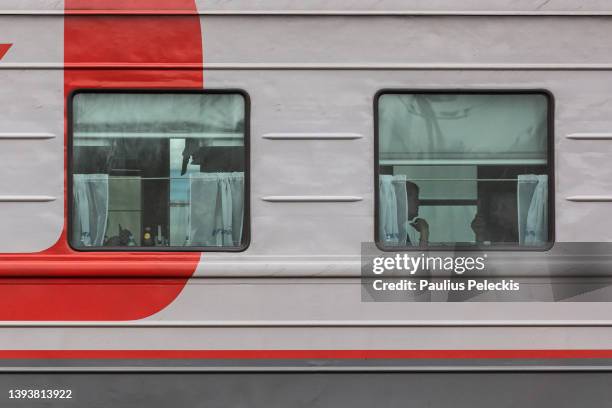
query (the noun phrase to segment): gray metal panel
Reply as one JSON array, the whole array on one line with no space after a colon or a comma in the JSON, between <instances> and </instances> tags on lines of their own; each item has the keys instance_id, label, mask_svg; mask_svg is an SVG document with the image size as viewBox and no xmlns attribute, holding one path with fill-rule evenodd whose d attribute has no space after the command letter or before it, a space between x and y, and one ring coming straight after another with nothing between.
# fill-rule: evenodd
<instances>
[{"instance_id":1,"label":"gray metal panel","mask_svg":"<svg viewBox=\"0 0 612 408\"><path fill-rule=\"evenodd\" d=\"M434 325L468 326L473 325L491 326L510 325L540 326L553 325L612 325L608 308L599 303L540 302L510 303L481 303L475 302L445 303L446 293L436 293L437 303L405 302L366 303L361 301L359 281L348 279L303 279L260 279L192 279L179 298L165 310L146 320L147 324L179 322L187 324L191 321L194 326L219 323L231 326L267 327L276 325L284 327L318 327L385 326L392 327ZM525 291L544 292L542 298L554 299L548 286L535 284L524 288ZM609 293L612 289L600 289Z\"/></svg>"},{"instance_id":2,"label":"gray metal panel","mask_svg":"<svg viewBox=\"0 0 612 408\"><path fill-rule=\"evenodd\" d=\"M555 349L564 350L583 349L606 350L612 349L612 328L608 327L376 327L304 327L221 327L217 328L195 327L178 327L156 328L131 327L117 328L94 327L88 328L44 327L0 328L0 349L5 350L276 350L478 350L537 350ZM258 307L252 300L242 307ZM497 311L500 315L504 311L496 308L489 313ZM379 304L369 304L375 307Z\"/></svg>"},{"instance_id":3,"label":"gray metal panel","mask_svg":"<svg viewBox=\"0 0 612 408\"><path fill-rule=\"evenodd\" d=\"M612 144L605 141L580 141L567 139L564 135L581 132L606 132L612 129L610 94L612 90L612 73L605 72L464 71L460 72L440 71L379 72L363 71L285 71L265 70L254 73L235 70L205 71L208 87L240 87L249 90L253 104L252 127L252 222L253 239L251 247L244 253L230 256L205 254L198 274L205 276L209 270L205 262L222 257L229 262L251 256L267 256L270 266L262 269L272 274L288 269L281 264L292 260L273 257L298 255L359 256L360 242L373 241L373 97L378 90L389 87L438 89L453 88L485 89L548 88L555 97L557 241L607 241L611 239L612 224L605 204L568 202L565 198L574 195L606 195L612 190L612 180L607 159L612 152ZM294 140L284 141L262 139L266 133L299 132L350 132L364 135L364 139L333 141ZM361 196L364 201L353 203L266 203L259 199L269 195L303 195L307 194ZM224 272L222 263L210 265L212 274L222 273L238 275L252 266L235 264ZM358 274L357 258L353 258L353 264L342 266L329 258L331 269Z\"/></svg>"},{"instance_id":4,"label":"gray metal panel","mask_svg":"<svg viewBox=\"0 0 612 408\"><path fill-rule=\"evenodd\" d=\"M541 373L340 373L330 374L286 373L248 374L244 373L174 374L19 374L0 375L0 385L4 390L35 388L72 389L73 400L48 400L42 401L4 400L3 407L22 407L28 403L47 407L84 406L91 408L159 408L172 406L213 408L240 407L270 408L279 407L336 407L369 408L379 406L389 407L472 408L480 407L565 408L586 408L607 406L612 396L611 386L612 374L608 373Z\"/></svg>"},{"instance_id":5,"label":"gray metal panel","mask_svg":"<svg viewBox=\"0 0 612 408\"><path fill-rule=\"evenodd\" d=\"M1 10L64 10L64 0L2 0Z\"/></svg>"},{"instance_id":6,"label":"gray metal panel","mask_svg":"<svg viewBox=\"0 0 612 408\"><path fill-rule=\"evenodd\" d=\"M561 17L536 18L532 17L345 17L240 17L208 16L202 18L206 63L256 63L338 63L342 62L405 63L612 63L608 38L612 36L612 26L608 17L579 18Z\"/></svg>"},{"instance_id":7,"label":"gray metal panel","mask_svg":"<svg viewBox=\"0 0 612 408\"><path fill-rule=\"evenodd\" d=\"M0 376L4 373L97 373L107 372L140 373L184 372L193 373L214 372L218 373L239 372L285 372L289 373L356 372L368 371L373 373L382 372L489 372L493 371L520 372L540 372L544 370L552 372L574 372L578 371L605 372L612 372L612 360L604 358L470 358L458 356L460 358L430 358L422 355L418 358L305 358L269 359L259 358L239 359L231 357L227 358L158 358L144 359L128 358L118 359L114 358L68 359L0 359Z\"/></svg>"},{"instance_id":8,"label":"gray metal panel","mask_svg":"<svg viewBox=\"0 0 612 408\"><path fill-rule=\"evenodd\" d=\"M390 11L406 10L425 11L446 11L450 10L465 11L536 11L540 12L553 11L610 11L612 8L607 0L544 0L540 1L524 0L467 0L463 1L451 0L354 0L350 1L308 0L297 2L290 0L235 0L231 1L219 0L196 0L199 11L216 10L367 10ZM63 11L65 1L59 0L2 0L1 10L16 10Z\"/></svg>"},{"instance_id":9,"label":"gray metal panel","mask_svg":"<svg viewBox=\"0 0 612 408\"><path fill-rule=\"evenodd\" d=\"M235 0L230 2L223 0L196 0L199 10L467 10L530 11L563 10L573 11L596 10L611 10L612 8L609 2L605 0L544 0L540 1L526 0L429 0L356 0L349 1L309 0L297 2L290 0Z\"/></svg>"},{"instance_id":10,"label":"gray metal panel","mask_svg":"<svg viewBox=\"0 0 612 408\"><path fill-rule=\"evenodd\" d=\"M380 88L550 89L555 98L557 241L607 241L612 239L612 221L606 203L573 203L566 200L566 196L584 194L608 194L612 189L608 158L612 152L609 142L566 139L567 134L609 132L612 127L610 96L612 89L612 72L458 71L357 71L263 70L259 71L221 70L204 72L209 87L240 87L248 90L252 98L253 240L251 247L242 254L204 254L196 275L205 279L192 279L181 295L168 309L154 316L152 320L230 321L279 323L286 320L307 324L313 320L366 324L382 320L404 321L453 320L460 324L491 319L510 324L517 321L562 322L603 320L609 323L608 310L599 303L569 304L565 303L491 304L420 304L412 303L364 305L358 295L358 283L345 280L312 281L278 280L274 282L243 280L235 283L210 280L209 275L234 276L258 275L279 276L358 276L360 242L373 240L373 204L370 200L373 189L373 96ZM407 343L397 338L396 347L455 347L454 336L464 336L470 347L531 347L530 342L545 348L556 346L591 347L592 343L574 338L572 334L590 332L560 332L544 331L538 340L522 338L533 329L524 329L508 334L508 344L486 336L496 336L497 328L490 329L481 340L465 332L440 329L445 338L435 343L423 338ZM261 202L259 198L266 195L335 194L364 196L364 202L332 205ZM279 141L262 139L266 133L301 132L345 132L363 134L363 139L348 141ZM374 330L373 338L359 338L358 344L373 348L385 343L381 332ZM300 336L288 333L279 346L292 347ZM345 329L344 336L351 336L351 329Z\"/></svg>"},{"instance_id":11,"label":"gray metal panel","mask_svg":"<svg viewBox=\"0 0 612 408\"><path fill-rule=\"evenodd\" d=\"M2 230L0 237L0 252L34 252L44 250L56 242L63 226L64 198L64 94L62 71L33 70L0 70L0 77L0 133L9 137L0 138L0 197L47 198L20 202L13 200L0 200L0 223ZM0 17L0 42L14 44L0 64L28 61L63 61L63 17L39 19L32 17ZM20 135L32 135L35 137L16 137Z\"/></svg>"}]
</instances>

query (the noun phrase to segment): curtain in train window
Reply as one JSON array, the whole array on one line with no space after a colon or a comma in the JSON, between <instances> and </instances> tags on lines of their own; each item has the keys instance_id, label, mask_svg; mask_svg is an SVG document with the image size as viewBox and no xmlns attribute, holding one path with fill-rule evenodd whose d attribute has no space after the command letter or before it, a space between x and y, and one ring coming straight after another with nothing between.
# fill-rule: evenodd
<instances>
[{"instance_id":1,"label":"curtain in train window","mask_svg":"<svg viewBox=\"0 0 612 408\"><path fill-rule=\"evenodd\" d=\"M378 243L386 247L505 246L544 247L551 240L549 215L552 203L548 180L551 174L548 153L548 118L549 100L547 95L536 93L496 94L474 93L382 93L378 100L378 210Z\"/></svg>"},{"instance_id":2,"label":"curtain in train window","mask_svg":"<svg viewBox=\"0 0 612 408\"><path fill-rule=\"evenodd\" d=\"M152 250L173 247L205 247L238 248L244 246L245 188L245 99L241 94L219 93L102 93L84 92L74 95L72 117L72 210L71 243L74 248L103 247L148 247Z\"/></svg>"}]
</instances>

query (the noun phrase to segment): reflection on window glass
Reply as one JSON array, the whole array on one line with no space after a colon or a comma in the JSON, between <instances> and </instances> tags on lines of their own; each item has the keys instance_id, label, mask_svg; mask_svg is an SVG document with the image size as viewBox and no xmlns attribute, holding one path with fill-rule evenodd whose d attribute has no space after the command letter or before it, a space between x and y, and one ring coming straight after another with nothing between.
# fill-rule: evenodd
<instances>
[{"instance_id":1,"label":"reflection on window glass","mask_svg":"<svg viewBox=\"0 0 612 408\"><path fill-rule=\"evenodd\" d=\"M549 229L550 202L548 180L551 173L548 155L548 97L542 93L500 94L469 93L465 94L419 93L384 93L378 99L378 142L379 150L378 211L378 242L385 247L462 246L516 246L543 247L551 240Z\"/></svg>"},{"instance_id":2,"label":"reflection on window glass","mask_svg":"<svg viewBox=\"0 0 612 408\"><path fill-rule=\"evenodd\" d=\"M73 194L71 243L76 248L99 247L147 247L151 249L169 247L218 247L237 248L244 245L245 169L245 100L241 94L201 93L85 93L77 93L73 98L72 167L72 186Z\"/></svg>"}]
</instances>

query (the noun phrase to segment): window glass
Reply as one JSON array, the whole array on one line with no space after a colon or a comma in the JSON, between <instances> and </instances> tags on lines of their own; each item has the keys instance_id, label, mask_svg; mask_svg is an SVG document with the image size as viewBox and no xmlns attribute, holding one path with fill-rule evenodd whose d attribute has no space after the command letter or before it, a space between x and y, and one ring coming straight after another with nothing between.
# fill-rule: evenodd
<instances>
[{"instance_id":1,"label":"window glass","mask_svg":"<svg viewBox=\"0 0 612 408\"><path fill-rule=\"evenodd\" d=\"M549 182L551 171L548 154L549 133L548 118L549 96L539 93L505 93L501 94L420 92L416 93L390 93L382 93L378 100L378 187L378 242L384 247L463 246L507 246L544 247L551 239L550 224L551 204Z\"/></svg>"},{"instance_id":2,"label":"window glass","mask_svg":"<svg viewBox=\"0 0 612 408\"><path fill-rule=\"evenodd\" d=\"M246 108L244 95L227 93L96 93L85 92L74 95L72 117L72 212L71 243L74 248L108 247L146 247L150 249L200 247L241 248L245 243L245 135Z\"/></svg>"}]
</instances>

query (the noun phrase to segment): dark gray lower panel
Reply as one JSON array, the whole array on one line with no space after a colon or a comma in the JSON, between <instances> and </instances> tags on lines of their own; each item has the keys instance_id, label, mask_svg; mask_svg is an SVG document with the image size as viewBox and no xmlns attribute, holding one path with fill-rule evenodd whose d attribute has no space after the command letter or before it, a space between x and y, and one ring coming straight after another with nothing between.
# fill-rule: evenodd
<instances>
[{"instance_id":1,"label":"dark gray lower panel","mask_svg":"<svg viewBox=\"0 0 612 408\"><path fill-rule=\"evenodd\" d=\"M0 374L0 407L65 407L112 408L203 407L209 408L244 407L346 407L357 408L390 407L467 408L488 407L581 408L609 406L612 399L612 372L492 372L422 373L338 373L51 373L12 373ZM69 400L10 400L9 389L71 389L73 398Z\"/></svg>"}]
</instances>

